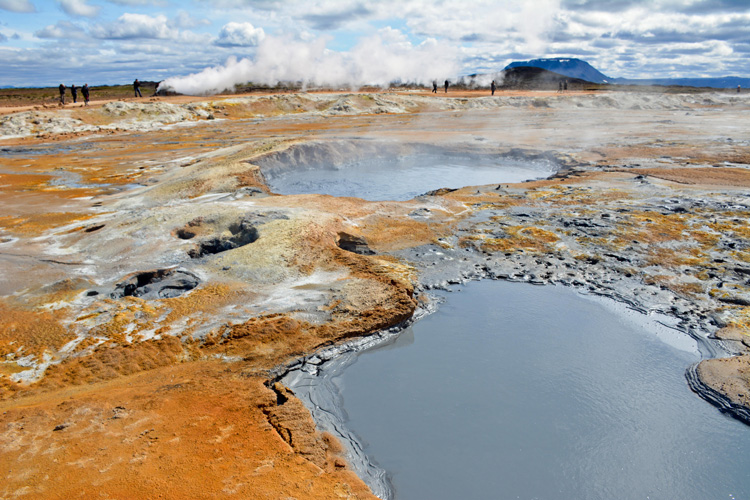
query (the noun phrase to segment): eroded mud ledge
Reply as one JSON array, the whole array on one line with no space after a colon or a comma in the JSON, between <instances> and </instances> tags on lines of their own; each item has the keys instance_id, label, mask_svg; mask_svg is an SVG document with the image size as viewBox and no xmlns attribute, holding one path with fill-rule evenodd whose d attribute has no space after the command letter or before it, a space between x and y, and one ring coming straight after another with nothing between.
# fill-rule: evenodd
<instances>
[{"instance_id":1,"label":"eroded mud ledge","mask_svg":"<svg viewBox=\"0 0 750 500\"><path fill-rule=\"evenodd\" d=\"M7 146L1 173L4 214L0 219L1 301L2 403L4 495L46 496L50 491L148 495L165 483L171 496L193 496L196 491L276 498L283 494L299 498L368 497L367 488L347 470L334 439L317 434L306 411L283 387L265 388L271 370L315 350L397 325L412 317L422 291L469 279L489 278L567 284L612 297L640 309L673 315L690 335L727 339L701 344L737 354L747 352L750 248L746 224L750 210L750 143L735 134L747 126L748 102L723 96L529 96L499 99L345 94L326 98L289 96L208 103L224 120L171 129L155 128L147 135L93 137L80 125L86 148L44 144L32 137L21 146ZM556 179L516 185L493 185L440 191L405 202L375 202L315 195L273 196L255 159L300 145L341 141L341 136L469 149L474 145L497 154L551 155L568 167ZM748 406L747 353L703 381L738 405ZM118 284L151 285L139 276L158 277L163 288L113 297ZM126 479L133 463L142 469L141 482ZM126 119L160 111L129 109ZM95 466L89 449L100 449Z\"/></svg>"}]
</instances>

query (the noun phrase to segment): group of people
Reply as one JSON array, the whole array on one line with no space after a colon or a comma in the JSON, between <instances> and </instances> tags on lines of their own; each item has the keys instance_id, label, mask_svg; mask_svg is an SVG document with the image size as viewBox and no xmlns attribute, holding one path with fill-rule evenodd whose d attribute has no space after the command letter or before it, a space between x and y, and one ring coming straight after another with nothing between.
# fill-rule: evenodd
<instances>
[{"instance_id":1,"label":"group of people","mask_svg":"<svg viewBox=\"0 0 750 500\"><path fill-rule=\"evenodd\" d=\"M85 105L88 106L89 102L90 90L87 83L82 86L77 88L75 84L71 84L70 89L73 103L77 103L78 91L80 89ZM60 98L60 104L65 105L66 86L62 83L58 86ZM134 93L135 97L142 97L140 89L140 83L137 78L133 83Z\"/></svg>"},{"instance_id":2,"label":"group of people","mask_svg":"<svg viewBox=\"0 0 750 500\"><path fill-rule=\"evenodd\" d=\"M90 91L87 83L80 88L86 107L89 103L89 96ZM73 104L77 102L79 88L75 84L71 84L70 89L73 101ZM65 104L65 95L66 87L62 82L59 86L60 102L61 106Z\"/></svg>"},{"instance_id":3,"label":"group of people","mask_svg":"<svg viewBox=\"0 0 750 500\"><path fill-rule=\"evenodd\" d=\"M432 93L437 93L437 87L438 89L437 82L435 81L433 81L433 88ZM449 80L445 80L444 85L445 93L447 93L449 85Z\"/></svg>"},{"instance_id":4,"label":"group of people","mask_svg":"<svg viewBox=\"0 0 750 500\"><path fill-rule=\"evenodd\" d=\"M494 94L496 90L496 84L495 80L492 80L490 88L491 88L491 93L494 97ZM433 80L433 86L432 93L437 93L438 87L437 82ZM447 93L449 85L449 80L445 80L444 85L444 92Z\"/></svg>"}]
</instances>

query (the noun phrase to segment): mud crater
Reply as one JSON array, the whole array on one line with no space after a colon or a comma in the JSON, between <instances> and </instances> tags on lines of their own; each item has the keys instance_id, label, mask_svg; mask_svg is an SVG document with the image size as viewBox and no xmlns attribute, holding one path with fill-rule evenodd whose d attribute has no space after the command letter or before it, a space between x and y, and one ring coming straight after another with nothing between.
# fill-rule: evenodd
<instances>
[{"instance_id":1,"label":"mud crater","mask_svg":"<svg viewBox=\"0 0 750 500\"><path fill-rule=\"evenodd\" d=\"M242 247L257 241L260 236L258 227L272 220L289 219L285 214L278 212L268 212L266 213L256 213L248 214L228 224L209 218L199 217L190 221L182 227L175 229L172 235L183 240L196 240L195 246L188 251L188 255L194 259L227 251Z\"/></svg>"},{"instance_id":2,"label":"mud crater","mask_svg":"<svg viewBox=\"0 0 750 500\"><path fill-rule=\"evenodd\" d=\"M157 269L148 271L137 272L127 276L115 285L115 290L109 295L113 298L119 298L131 296L147 299L160 299L177 297L197 287L201 281L198 276L186 270L172 269Z\"/></svg>"},{"instance_id":3,"label":"mud crater","mask_svg":"<svg viewBox=\"0 0 750 500\"><path fill-rule=\"evenodd\" d=\"M501 150L469 144L448 147L434 144L406 143L395 141L348 140L305 143L263 156L252 161L259 166L269 190L283 195L306 194L325 194L341 197L355 197L373 201L391 200L404 201L423 195L475 185L510 183L550 177L565 167L565 160L552 154L542 154L517 150Z\"/></svg>"}]
</instances>

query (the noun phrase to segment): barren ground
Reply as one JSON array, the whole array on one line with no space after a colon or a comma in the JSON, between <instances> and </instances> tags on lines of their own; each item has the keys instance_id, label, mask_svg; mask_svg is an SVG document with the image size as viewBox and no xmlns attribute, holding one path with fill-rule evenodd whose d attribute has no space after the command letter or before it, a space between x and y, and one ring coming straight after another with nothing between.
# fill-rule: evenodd
<instances>
[{"instance_id":1,"label":"barren ground","mask_svg":"<svg viewBox=\"0 0 750 500\"><path fill-rule=\"evenodd\" d=\"M750 237L749 98L715 94L685 95L519 92L449 94L423 92L283 94L200 98L156 98L92 103L88 108L5 110L0 118L0 452L0 498L217 498L371 498L368 488L349 470L337 439L318 433L305 407L283 387L267 383L272 369L325 346L402 323L414 313L424 289L455 281L487 277L571 285L676 317L685 331L700 338L719 337L732 355L748 351L750 327ZM270 192L258 163L271 155L287 155L303 166L311 154L334 160L350 144L414 144L519 158L554 157L565 169L552 180L445 190L403 202L376 202L311 194L281 196ZM702 379L739 407L750 407L749 355L701 364ZM371 252L351 252L342 241L364 244Z\"/></svg>"}]
</instances>

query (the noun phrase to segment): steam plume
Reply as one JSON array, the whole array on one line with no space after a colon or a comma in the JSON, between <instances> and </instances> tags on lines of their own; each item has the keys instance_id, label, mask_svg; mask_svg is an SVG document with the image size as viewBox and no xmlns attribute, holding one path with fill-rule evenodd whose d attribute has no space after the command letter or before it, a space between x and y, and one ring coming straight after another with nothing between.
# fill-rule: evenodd
<instances>
[{"instance_id":1,"label":"steam plume","mask_svg":"<svg viewBox=\"0 0 750 500\"><path fill-rule=\"evenodd\" d=\"M460 68L458 50L430 39L418 45L412 45L400 31L387 28L374 35L363 39L349 52L337 52L326 49L326 40L321 38L309 42L305 42L285 37L266 37L258 47L254 59L230 57L223 65L211 67L187 76L166 78L159 86L159 90L172 90L183 94L196 95L214 94L231 89L237 84L251 82L259 84L274 85L280 82L300 82L305 85L357 88L364 85L386 86L393 82L426 84L436 80L441 81L456 74Z\"/></svg>"}]
</instances>

